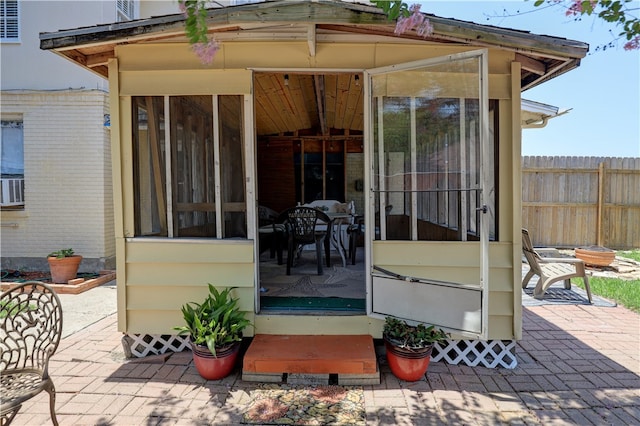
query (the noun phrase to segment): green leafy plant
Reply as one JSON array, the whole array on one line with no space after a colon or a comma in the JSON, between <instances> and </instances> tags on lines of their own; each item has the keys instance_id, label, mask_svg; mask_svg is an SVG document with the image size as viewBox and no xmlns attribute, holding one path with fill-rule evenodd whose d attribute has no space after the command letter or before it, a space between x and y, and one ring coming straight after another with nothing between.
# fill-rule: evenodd
<instances>
[{"instance_id":1,"label":"green leafy plant","mask_svg":"<svg viewBox=\"0 0 640 426\"><path fill-rule=\"evenodd\" d=\"M441 329L437 329L432 325L418 324L414 326L406 323L408 322L392 317L386 317L383 332L384 338L394 345L406 349L412 350L421 349L436 343L443 343L451 336Z\"/></svg>"},{"instance_id":2,"label":"green leafy plant","mask_svg":"<svg viewBox=\"0 0 640 426\"><path fill-rule=\"evenodd\" d=\"M3 302L0 306L0 318L4 318L8 316L14 316L22 312L26 312L31 311L37 308L33 305L28 304L28 302L24 301L16 302L12 300L8 300L7 302Z\"/></svg>"},{"instance_id":3,"label":"green leafy plant","mask_svg":"<svg viewBox=\"0 0 640 426\"><path fill-rule=\"evenodd\" d=\"M251 324L245 317L245 313L238 308L238 299L231 297L231 291L237 287L229 287L222 291L218 291L212 284L208 284L209 288L209 296L201 303L191 302L181 306L185 325L173 328L181 335L189 335L194 344L206 345L214 356L216 356L216 350L242 340L242 331Z\"/></svg>"},{"instance_id":4,"label":"green leafy plant","mask_svg":"<svg viewBox=\"0 0 640 426\"><path fill-rule=\"evenodd\" d=\"M581 20L583 16L596 16L606 22L613 24L621 30L617 37L626 39L627 41L623 47L626 50L636 50L640 49L640 20L637 16L637 5L631 0L535 0L534 6L538 7L545 6L563 8L566 17L573 17L577 21ZM597 47L596 50L600 49L604 50L608 47L614 47L615 40L607 45Z\"/></svg>"},{"instance_id":5,"label":"green leafy plant","mask_svg":"<svg viewBox=\"0 0 640 426\"><path fill-rule=\"evenodd\" d=\"M74 255L74 251L71 247L67 249L63 249L56 251L53 252L48 255L48 257L55 257L59 259L61 258L70 257Z\"/></svg>"},{"instance_id":6,"label":"green leafy plant","mask_svg":"<svg viewBox=\"0 0 640 426\"><path fill-rule=\"evenodd\" d=\"M387 14L388 20L396 20L401 17L408 17L411 13L408 4L402 1L398 0L370 0L372 4L381 9Z\"/></svg>"}]
</instances>

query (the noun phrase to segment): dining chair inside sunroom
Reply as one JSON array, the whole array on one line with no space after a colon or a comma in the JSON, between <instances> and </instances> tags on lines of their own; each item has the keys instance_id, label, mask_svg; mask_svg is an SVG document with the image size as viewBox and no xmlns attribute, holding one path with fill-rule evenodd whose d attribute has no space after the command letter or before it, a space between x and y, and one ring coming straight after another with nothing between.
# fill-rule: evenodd
<instances>
[{"instance_id":1,"label":"dining chair inside sunroom","mask_svg":"<svg viewBox=\"0 0 640 426\"><path fill-rule=\"evenodd\" d=\"M298 206L287 210L281 214L281 219L284 218L284 222L288 233L287 256L287 265L286 274L291 276L291 270L295 258L299 257L302 249L306 245L311 244L315 244L318 276L323 274L322 263L322 249L324 245L327 267L330 267L329 243L331 236L331 219L323 212L315 208L302 206Z\"/></svg>"}]
</instances>

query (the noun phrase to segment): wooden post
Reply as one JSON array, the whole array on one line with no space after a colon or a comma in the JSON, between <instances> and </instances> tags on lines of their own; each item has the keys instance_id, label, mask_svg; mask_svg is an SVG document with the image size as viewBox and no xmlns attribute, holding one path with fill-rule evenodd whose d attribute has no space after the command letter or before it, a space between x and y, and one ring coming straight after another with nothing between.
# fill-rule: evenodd
<instances>
[{"instance_id":1,"label":"wooden post","mask_svg":"<svg viewBox=\"0 0 640 426\"><path fill-rule=\"evenodd\" d=\"M301 148L300 151L301 159L300 163L301 169L301 198L300 200L302 204L304 204L308 201L305 198L305 144L305 140L301 138L300 144Z\"/></svg>"},{"instance_id":2,"label":"wooden post","mask_svg":"<svg viewBox=\"0 0 640 426\"><path fill-rule=\"evenodd\" d=\"M323 138L322 143L322 199L327 199L326 182L327 172L326 174L327 164L326 158L327 156L326 143L326 139ZM313 199L309 201L314 201Z\"/></svg>"},{"instance_id":3,"label":"wooden post","mask_svg":"<svg viewBox=\"0 0 640 426\"><path fill-rule=\"evenodd\" d=\"M602 239L603 223L603 213L604 191L604 181L605 167L604 162L600 162L598 170L598 190L597 213L597 224L596 243L599 247L603 245Z\"/></svg>"}]
</instances>

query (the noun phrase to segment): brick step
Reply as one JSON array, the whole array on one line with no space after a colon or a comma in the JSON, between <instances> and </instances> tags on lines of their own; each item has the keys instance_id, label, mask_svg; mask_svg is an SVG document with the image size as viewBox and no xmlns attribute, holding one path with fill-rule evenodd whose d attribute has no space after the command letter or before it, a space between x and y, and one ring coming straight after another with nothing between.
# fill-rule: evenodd
<instances>
[{"instance_id":1,"label":"brick step","mask_svg":"<svg viewBox=\"0 0 640 426\"><path fill-rule=\"evenodd\" d=\"M286 381L290 383L307 381L321 383L331 380L331 376L336 376L339 384L372 384L379 383L379 375L373 338L369 335L275 335L257 334L253 339L244 357L242 380L273 382Z\"/></svg>"}]
</instances>

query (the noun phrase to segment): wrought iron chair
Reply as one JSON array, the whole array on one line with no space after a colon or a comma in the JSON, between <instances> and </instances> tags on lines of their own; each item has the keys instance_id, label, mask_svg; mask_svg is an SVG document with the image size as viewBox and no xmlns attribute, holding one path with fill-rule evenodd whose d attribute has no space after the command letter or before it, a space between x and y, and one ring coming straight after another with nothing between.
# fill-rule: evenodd
<instances>
[{"instance_id":1,"label":"wrought iron chair","mask_svg":"<svg viewBox=\"0 0 640 426\"><path fill-rule=\"evenodd\" d=\"M62 308L59 298L50 286L40 282L30 281L3 292L0 296L0 321L2 325L0 332L0 393L1 397L0 412L3 426L9 425L20 410L22 403L35 396L44 390L49 394L50 411L51 419L54 425L58 424L55 412L55 388L48 369L50 359L57 349L62 334Z\"/></svg>"},{"instance_id":2,"label":"wrought iron chair","mask_svg":"<svg viewBox=\"0 0 640 426\"><path fill-rule=\"evenodd\" d=\"M522 289L526 288L531 278L536 274L540 277L536 285L533 293L535 298L541 299L552 283L563 280L565 289L571 289L571 283L570 278L577 277L583 279L589 302L592 303L592 297L589 283L585 268L585 263L581 259L569 258L561 258L541 257L538 252L534 249L527 229L522 229L522 244L523 252L530 268L522 282Z\"/></svg>"},{"instance_id":3,"label":"wrought iron chair","mask_svg":"<svg viewBox=\"0 0 640 426\"><path fill-rule=\"evenodd\" d=\"M323 275L322 264L322 247L324 244L327 267L330 267L330 262L329 243L331 236L331 219L323 212L317 209L303 206L299 206L287 210L281 214L287 227L288 237L287 267L286 274L290 276L290 271L293 264L294 257L299 256L301 248L306 245L315 243L316 249L317 267L318 275Z\"/></svg>"}]
</instances>

